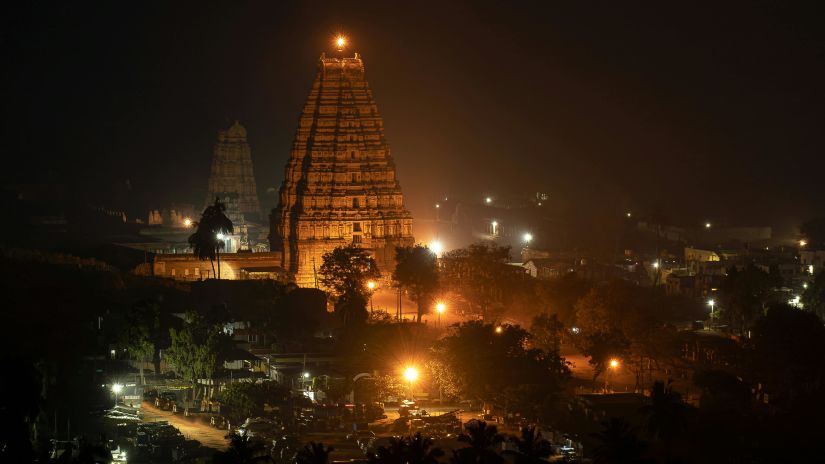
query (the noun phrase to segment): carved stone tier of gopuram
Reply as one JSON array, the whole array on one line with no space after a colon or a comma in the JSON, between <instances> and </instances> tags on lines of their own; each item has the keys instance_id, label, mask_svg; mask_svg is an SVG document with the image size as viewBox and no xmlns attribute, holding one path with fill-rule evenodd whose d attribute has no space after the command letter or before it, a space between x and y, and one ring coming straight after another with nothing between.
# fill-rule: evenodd
<instances>
[{"instance_id":1,"label":"carved stone tier of gopuram","mask_svg":"<svg viewBox=\"0 0 825 464\"><path fill-rule=\"evenodd\" d=\"M214 149L210 176L208 182L208 190L205 205L211 205L217 197L222 197L227 194L236 195L239 209L246 219L256 222L261 219L261 210L253 170L250 146L247 141L247 130L236 120L231 127L218 133L218 141Z\"/></svg>"},{"instance_id":2,"label":"carved stone tier of gopuram","mask_svg":"<svg viewBox=\"0 0 825 464\"><path fill-rule=\"evenodd\" d=\"M324 254L338 246L353 244L369 250L373 255L382 274L389 277L394 268L395 247L413 245L412 216L405 206L394 163L385 136L383 123L365 76L364 63L357 52L353 57L320 57L317 74L302 113L280 192L279 205L271 212L271 251L282 251L283 267L292 273L298 286L319 287L318 271Z\"/></svg>"}]
</instances>

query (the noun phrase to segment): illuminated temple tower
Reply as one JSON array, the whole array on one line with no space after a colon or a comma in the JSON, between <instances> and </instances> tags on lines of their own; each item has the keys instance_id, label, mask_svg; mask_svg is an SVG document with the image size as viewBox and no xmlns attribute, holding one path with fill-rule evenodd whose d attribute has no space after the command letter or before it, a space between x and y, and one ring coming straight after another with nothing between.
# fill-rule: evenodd
<instances>
[{"instance_id":1,"label":"illuminated temple tower","mask_svg":"<svg viewBox=\"0 0 825 464\"><path fill-rule=\"evenodd\" d=\"M412 217L405 207L401 189L386 139L382 120L365 77L364 62L357 53L352 58L327 58L323 53L318 63L318 72L304 107L285 172L278 206L271 211L270 250L283 252L283 267L294 274L297 285L308 287L318 286L317 271L321 264L323 254L338 246L352 243L371 251L383 275L389 276L394 268L395 246L413 244Z\"/></svg>"},{"instance_id":2,"label":"illuminated temple tower","mask_svg":"<svg viewBox=\"0 0 825 464\"><path fill-rule=\"evenodd\" d=\"M221 130L218 135L218 141L214 148L210 177L208 181L208 191L206 199L207 206L212 204L217 196L223 198L228 195L236 198L239 211L248 220L256 221L262 216L253 171L250 146L247 141L247 130L236 120L231 127L225 130Z\"/></svg>"}]
</instances>

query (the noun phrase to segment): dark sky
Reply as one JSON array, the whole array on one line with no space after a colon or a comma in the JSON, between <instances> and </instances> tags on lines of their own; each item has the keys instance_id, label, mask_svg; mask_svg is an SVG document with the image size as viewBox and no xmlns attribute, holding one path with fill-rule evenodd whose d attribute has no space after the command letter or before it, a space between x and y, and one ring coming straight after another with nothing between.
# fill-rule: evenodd
<instances>
[{"instance_id":1,"label":"dark sky","mask_svg":"<svg viewBox=\"0 0 825 464\"><path fill-rule=\"evenodd\" d=\"M22 2L4 14L2 41L5 64L3 148L7 162L1 178L18 182L48 175L72 179L93 196L128 178L146 207L175 201L202 202L216 132L237 118L248 128L260 194L279 186L301 108L315 73L316 60L336 31L344 31L365 60L368 78L383 116L409 206L419 216L427 215L434 201L443 194L476 196L544 190L576 209L598 213L662 209L676 222L690 224L707 219L729 224L791 224L823 208L825 93L825 31L822 11L794 2L538 2L349 2Z\"/></svg>"}]
</instances>

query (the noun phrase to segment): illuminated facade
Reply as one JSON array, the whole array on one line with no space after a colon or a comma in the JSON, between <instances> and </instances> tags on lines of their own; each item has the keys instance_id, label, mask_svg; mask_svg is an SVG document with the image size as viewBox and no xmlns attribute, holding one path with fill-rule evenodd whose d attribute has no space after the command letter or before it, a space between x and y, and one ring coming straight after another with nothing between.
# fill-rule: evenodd
<instances>
[{"instance_id":1,"label":"illuminated facade","mask_svg":"<svg viewBox=\"0 0 825 464\"><path fill-rule=\"evenodd\" d=\"M394 247L413 244L412 218L405 206L394 163L385 136L383 122L366 79L363 61L357 53L351 58L328 58L322 53L318 65L318 72L303 110L280 191L279 205L270 214L270 234L271 250L282 252L284 268L294 274L297 285L309 287L318 286L317 271L321 264L323 254L338 246L353 244L370 250L383 274L388 276L394 267Z\"/></svg>"},{"instance_id":2,"label":"illuminated facade","mask_svg":"<svg viewBox=\"0 0 825 464\"><path fill-rule=\"evenodd\" d=\"M218 141L214 149L210 176L208 182L208 191L205 202L205 206L211 205L217 197L222 197L229 194L237 197L238 209L244 216L246 220L256 221L261 217L261 212L253 170L250 147L247 141L247 130L236 120L231 127L218 133Z\"/></svg>"}]
</instances>

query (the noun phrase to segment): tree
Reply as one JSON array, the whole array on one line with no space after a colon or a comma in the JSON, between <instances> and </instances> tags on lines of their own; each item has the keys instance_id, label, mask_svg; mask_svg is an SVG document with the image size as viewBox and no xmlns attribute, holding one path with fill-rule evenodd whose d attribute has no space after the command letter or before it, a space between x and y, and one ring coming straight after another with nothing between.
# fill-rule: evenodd
<instances>
[{"instance_id":1,"label":"tree","mask_svg":"<svg viewBox=\"0 0 825 464\"><path fill-rule=\"evenodd\" d=\"M629 464L644 463L643 455L647 445L638 439L636 432L625 419L613 417L602 423L603 430L592 435L599 443L594 450L594 464L613 464L618 463Z\"/></svg>"},{"instance_id":2,"label":"tree","mask_svg":"<svg viewBox=\"0 0 825 464\"><path fill-rule=\"evenodd\" d=\"M552 352L559 353L564 332L564 326L558 318L556 314L551 314L544 312L533 318L530 330L534 346L548 352Z\"/></svg>"},{"instance_id":3,"label":"tree","mask_svg":"<svg viewBox=\"0 0 825 464\"><path fill-rule=\"evenodd\" d=\"M230 440L229 448L224 452L219 451L215 453L213 460L214 464L247 464L266 463L273 462L267 451L266 446L264 442L247 436L242 436L236 433L231 433L228 437Z\"/></svg>"},{"instance_id":4,"label":"tree","mask_svg":"<svg viewBox=\"0 0 825 464\"><path fill-rule=\"evenodd\" d=\"M219 357L226 347L227 340L217 325L207 325L198 314L190 311L186 313L186 320L180 331L170 327L171 347L164 352L166 360L183 379L192 383L194 399L197 399L197 378L212 378L218 365Z\"/></svg>"},{"instance_id":5,"label":"tree","mask_svg":"<svg viewBox=\"0 0 825 464\"><path fill-rule=\"evenodd\" d=\"M642 407L641 411L647 418L647 432L653 440L669 441L679 436L687 429L687 405L683 402L679 393L674 391L670 383L666 384L657 380L652 386L648 404Z\"/></svg>"},{"instance_id":6,"label":"tree","mask_svg":"<svg viewBox=\"0 0 825 464\"><path fill-rule=\"evenodd\" d=\"M508 265L510 248L493 244L477 243L463 249L453 250L445 254L442 260L443 265L442 272L444 281L486 319L490 316L490 304L499 306L503 305L517 279L524 278L523 272Z\"/></svg>"},{"instance_id":7,"label":"tree","mask_svg":"<svg viewBox=\"0 0 825 464\"><path fill-rule=\"evenodd\" d=\"M469 462L473 462L481 464L499 464L504 462L504 459L496 452L495 447L500 445L505 439L505 435L498 433L496 425L489 425L483 421L474 419L465 424L465 433L458 436L458 441L468 444L468 447L459 449L455 451L455 460L464 463Z\"/></svg>"},{"instance_id":8,"label":"tree","mask_svg":"<svg viewBox=\"0 0 825 464\"><path fill-rule=\"evenodd\" d=\"M126 315L125 326L121 332L121 345L125 347L131 357L139 361L139 370L142 384L145 384L144 363L152 359L155 353L160 325L159 309L156 303L144 301L134 307Z\"/></svg>"},{"instance_id":9,"label":"tree","mask_svg":"<svg viewBox=\"0 0 825 464\"><path fill-rule=\"evenodd\" d=\"M366 285L368 280L380 278L380 273L374 260L366 250L352 245L338 247L323 255L323 262L319 271L321 275L321 283L332 292L335 302L335 310L344 320L348 324L364 323L368 316L366 306L369 296L369 290Z\"/></svg>"},{"instance_id":10,"label":"tree","mask_svg":"<svg viewBox=\"0 0 825 464\"><path fill-rule=\"evenodd\" d=\"M443 450L433 446L433 440L427 437L423 437L421 433L417 433L413 436L391 437L388 446L381 446L373 453L368 456L368 461L373 464L437 464L440 457L444 455Z\"/></svg>"},{"instance_id":11,"label":"tree","mask_svg":"<svg viewBox=\"0 0 825 464\"><path fill-rule=\"evenodd\" d=\"M551 443L543 438L539 429L534 426L520 428L520 436L516 437L510 437L508 441L512 443L516 448L515 456L514 460L516 464L537 464L545 462L546 458L552 455L554 451Z\"/></svg>"},{"instance_id":12,"label":"tree","mask_svg":"<svg viewBox=\"0 0 825 464\"><path fill-rule=\"evenodd\" d=\"M804 291L801 297L801 301L804 309L813 313L820 317L821 319L825 319L825 270L822 270L815 274L814 279L808 284L808 288Z\"/></svg>"},{"instance_id":13,"label":"tree","mask_svg":"<svg viewBox=\"0 0 825 464\"><path fill-rule=\"evenodd\" d=\"M325 447L322 443L317 443L312 441L297 453L296 460L297 464L327 464L329 461L329 456L334 449L332 446Z\"/></svg>"},{"instance_id":14,"label":"tree","mask_svg":"<svg viewBox=\"0 0 825 464\"><path fill-rule=\"evenodd\" d=\"M423 313L427 313L430 304L439 284L436 255L429 248L422 245L417 245L410 247L396 247L396 267L392 277L399 287L408 291L417 306L417 319L420 324Z\"/></svg>"},{"instance_id":15,"label":"tree","mask_svg":"<svg viewBox=\"0 0 825 464\"><path fill-rule=\"evenodd\" d=\"M479 321L470 321L453 327L451 334L437 341L433 346L431 360L428 366L434 374L433 379L442 388L460 392L463 397L485 402L492 402L495 406L504 410L520 412L536 420L540 417L540 409L551 405L558 399L569 374L568 365L560 356L537 349L526 348L530 335L518 326L497 326Z\"/></svg>"},{"instance_id":16,"label":"tree","mask_svg":"<svg viewBox=\"0 0 825 464\"><path fill-rule=\"evenodd\" d=\"M734 327L738 328L740 331L750 327L756 319L763 314L763 306L767 298L768 293L772 287L781 285L781 281L777 281L777 276L764 271L751 264L741 271L734 268L729 269L727 277L723 282L721 287L722 301L720 308L723 317Z\"/></svg>"},{"instance_id":17,"label":"tree","mask_svg":"<svg viewBox=\"0 0 825 464\"><path fill-rule=\"evenodd\" d=\"M262 389L256 384L248 382L237 382L227 385L225 389L218 393L217 398L221 405L222 414L228 418L230 423L239 424L249 417L253 417L262 415L264 411L264 400L262 393Z\"/></svg>"},{"instance_id":18,"label":"tree","mask_svg":"<svg viewBox=\"0 0 825 464\"><path fill-rule=\"evenodd\" d=\"M195 256L201 260L210 260L212 266L213 274L220 280L220 250L225 246L224 241L218 238L218 234L234 233L234 226L232 222L225 214L226 206L216 197L215 203L204 210L200 221L195 222L192 226L196 227L196 231L189 237L188 241L193 250ZM218 271L216 275L214 261L217 260L218 266Z\"/></svg>"}]
</instances>

